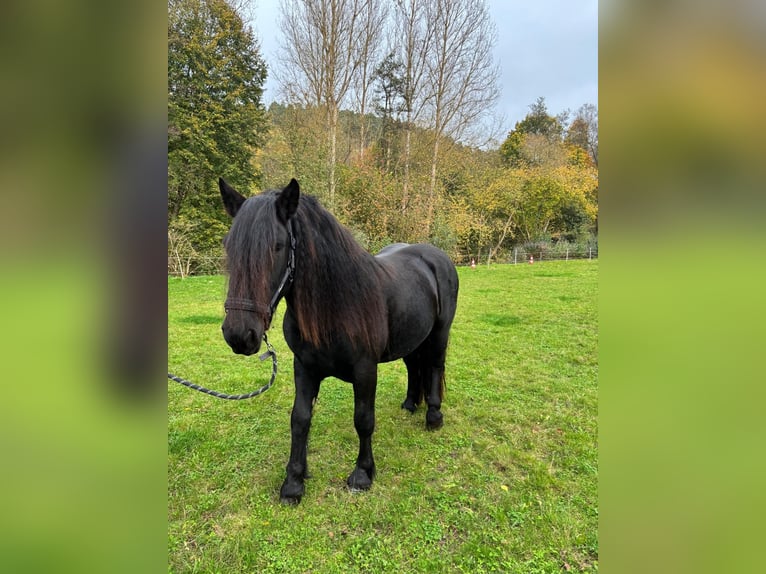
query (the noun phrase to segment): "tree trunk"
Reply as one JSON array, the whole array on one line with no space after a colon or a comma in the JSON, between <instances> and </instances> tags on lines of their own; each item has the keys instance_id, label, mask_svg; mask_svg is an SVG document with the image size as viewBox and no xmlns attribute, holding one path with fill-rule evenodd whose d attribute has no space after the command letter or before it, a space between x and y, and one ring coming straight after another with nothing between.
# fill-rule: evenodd
<instances>
[{"instance_id":1,"label":"tree trunk","mask_svg":"<svg viewBox=\"0 0 766 574\"><path fill-rule=\"evenodd\" d=\"M359 160L360 164L363 163L364 158L365 146L366 119L365 116L366 109L367 89L366 84L363 84L361 89L360 108L359 112L360 114L360 129L359 152ZM366 66L365 64L363 73L366 78Z\"/></svg>"},{"instance_id":2,"label":"tree trunk","mask_svg":"<svg viewBox=\"0 0 766 574\"><path fill-rule=\"evenodd\" d=\"M494 248L491 247L489 248L488 265L490 264L492 258L496 255L500 248L504 240L511 225L514 213L511 213L505 224L503 229L499 240L497 244Z\"/></svg>"},{"instance_id":3,"label":"tree trunk","mask_svg":"<svg viewBox=\"0 0 766 574\"><path fill-rule=\"evenodd\" d=\"M360 143L359 152L360 164L364 162L365 142L365 128L364 107L361 108L360 129Z\"/></svg>"},{"instance_id":4,"label":"tree trunk","mask_svg":"<svg viewBox=\"0 0 766 574\"><path fill-rule=\"evenodd\" d=\"M335 173L335 169L337 149L337 132L338 110L336 105L330 105L328 110L330 130L329 131L330 145L329 170L329 205L331 213L335 213L335 192L336 188Z\"/></svg>"},{"instance_id":5,"label":"tree trunk","mask_svg":"<svg viewBox=\"0 0 766 574\"><path fill-rule=\"evenodd\" d=\"M439 138L437 134L434 144L431 165L431 169L428 200L427 215L424 228L425 228L425 235L424 240L427 240L430 235L433 218L436 190L436 181L439 147Z\"/></svg>"},{"instance_id":6,"label":"tree trunk","mask_svg":"<svg viewBox=\"0 0 766 574\"><path fill-rule=\"evenodd\" d=\"M411 142L411 130L409 118L406 124L405 133L404 166L403 188L402 205L402 215L406 214L409 201L409 178L410 164Z\"/></svg>"},{"instance_id":7,"label":"tree trunk","mask_svg":"<svg viewBox=\"0 0 766 574\"><path fill-rule=\"evenodd\" d=\"M183 202L185 198L185 194L181 187L182 186L177 186L177 190L175 199L172 203L170 219L175 219L179 216Z\"/></svg>"}]
</instances>

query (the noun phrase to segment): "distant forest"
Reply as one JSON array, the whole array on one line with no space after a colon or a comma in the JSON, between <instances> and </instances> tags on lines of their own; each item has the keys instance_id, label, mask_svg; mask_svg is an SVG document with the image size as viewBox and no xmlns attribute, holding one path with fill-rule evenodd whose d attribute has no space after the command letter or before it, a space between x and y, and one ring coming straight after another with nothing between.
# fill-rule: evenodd
<instances>
[{"instance_id":1,"label":"distant forest","mask_svg":"<svg viewBox=\"0 0 766 574\"><path fill-rule=\"evenodd\" d=\"M286 48L281 67L293 60L292 72L279 77L286 99L265 109L261 98L268 69L250 28L244 24L236 6L222 0L170 0L169 6L168 49L168 222L169 272L206 273L220 272L221 242L229 223L220 203L216 180L221 175L245 195L283 186L294 176L304 191L317 197L373 253L390 242L430 242L447 251L456 263L506 261L514 249L540 254L553 249L593 249L597 246L598 212L598 115L596 106L586 102L577 110L550 114L543 96L529 104L529 113L500 141L487 141L489 113L497 97L495 69L487 60L474 73L460 58L469 44L479 54L495 36L484 5L480 0L418 1L407 5L426 7L419 12L386 11L383 2L348 2L349 9L367 10L353 20L369 24L355 35L374 34L369 42L357 42L353 59L340 49L333 60L324 51L314 58L305 44ZM396 29L403 40L451 33L437 14L424 9L459 4L481 38L462 35L463 45L446 45L442 52L407 53L405 40L392 50L372 32ZM286 2L296 19L320 0ZM445 85L439 85L437 71L456 65ZM328 38L325 45L342 44L343 38ZM417 79L411 70L419 65L422 73ZM296 61L314 62L301 70Z\"/></svg>"}]
</instances>

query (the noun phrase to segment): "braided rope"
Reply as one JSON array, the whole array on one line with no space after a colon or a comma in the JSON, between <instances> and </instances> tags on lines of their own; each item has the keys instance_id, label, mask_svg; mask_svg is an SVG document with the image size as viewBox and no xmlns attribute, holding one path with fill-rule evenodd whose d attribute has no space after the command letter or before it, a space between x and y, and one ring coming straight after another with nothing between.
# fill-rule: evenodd
<instances>
[{"instance_id":1,"label":"braided rope","mask_svg":"<svg viewBox=\"0 0 766 574\"><path fill-rule=\"evenodd\" d=\"M277 372L277 359L275 350L269 342L264 333L264 341L267 346L267 351L258 358L262 361L271 356L272 360L272 371L270 381L265 385L258 389L248 393L234 395L222 393L198 385L168 372L168 379L172 380L193 389L222 399L235 400L241 400L254 397L263 393L271 387L275 380Z\"/></svg>"}]
</instances>

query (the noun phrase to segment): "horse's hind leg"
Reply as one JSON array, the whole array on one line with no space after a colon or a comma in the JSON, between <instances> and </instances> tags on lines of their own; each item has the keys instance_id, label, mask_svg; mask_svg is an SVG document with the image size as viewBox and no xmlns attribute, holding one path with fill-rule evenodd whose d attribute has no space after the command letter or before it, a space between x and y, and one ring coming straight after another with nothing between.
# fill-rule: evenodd
<instances>
[{"instance_id":1,"label":"horse's hind leg","mask_svg":"<svg viewBox=\"0 0 766 574\"><path fill-rule=\"evenodd\" d=\"M448 334L442 335L441 331L434 331L419 348L404 359L408 372L408 388L406 397L401 407L413 413L422 402L424 398L428 408L426 415L426 425L429 430L439 429L443 424L443 416L441 412L441 406L444 390L444 370Z\"/></svg>"},{"instance_id":2,"label":"horse's hind leg","mask_svg":"<svg viewBox=\"0 0 766 574\"><path fill-rule=\"evenodd\" d=\"M444 393L445 381L445 361L449 333L448 329L435 330L423 345L427 348L422 354L421 369L423 373L423 381L425 400L428 407L426 415L426 427L430 430L435 430L443 427L443 415L441 411L441 405Z\"/></svg>"},{"instance_id":3,"label":"horse's hind leg","mask_svg":"<svg viewBox=\"0 0 766 574\"><path fill-rule=\"evenodd\" d=\"M407 409L410 413L414 413L417 407L423 400L424 395L423 376L424 374L421 369L422 359L418 350L403 358L407 368L408 376L408 387L406 397L400 408Z\"/></svg>"},{"instance_id":4,"label":"horse's hind leg","mask_svg":"<svg viewBox=\"0 0 766 574\"><path fill-rule=\"evenodd\" d=\"M444 376L444 366L439 367L432 367L430 370L430 380L429 391L426 397L426 401L428 408L426 415L426 426L428 430L437 430L443 426L443 415L441 411L441 404L443 396Z\"/></svg>"}]
</instances>

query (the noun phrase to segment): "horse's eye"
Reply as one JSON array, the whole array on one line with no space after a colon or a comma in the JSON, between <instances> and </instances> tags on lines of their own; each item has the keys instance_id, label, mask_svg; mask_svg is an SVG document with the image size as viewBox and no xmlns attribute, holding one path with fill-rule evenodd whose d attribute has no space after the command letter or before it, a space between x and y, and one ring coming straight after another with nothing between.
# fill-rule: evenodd
<instances>
[{"instance_id":1,"label":"horse's eye","mask_svg":"<svg viewBox=\"0 0 766 574\"><path fill-rule=\"evenodd\" d=\"M280 252L284 247L285 246L284 243L280 242L277 242L275 246L275 250L276 252Z\"/></svg>"}]
</instances>

